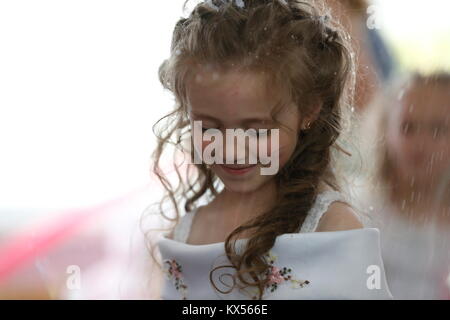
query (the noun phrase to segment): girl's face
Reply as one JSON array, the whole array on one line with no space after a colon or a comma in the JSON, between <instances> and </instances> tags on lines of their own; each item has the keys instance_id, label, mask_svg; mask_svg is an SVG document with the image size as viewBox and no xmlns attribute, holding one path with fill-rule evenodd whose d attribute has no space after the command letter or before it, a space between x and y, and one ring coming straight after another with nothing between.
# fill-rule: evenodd
<instances>
[{"instance_id":1,"label":"girl's face","mask_svg":"<svg viewBox=\"0 0 450 320\"><path fill-rule=\"evenodd\" d=\"M387 135L388 153L401 177L413 180L418 184L427 185L433 182L439 182L439 178L450 168L450 94L450 88L443 85L429 85L417 85L410 89L403 98L399 107L394 108L388 122Z\"/></svg>"},{"instance_id":2,"label":"girl's face","mask_svg":"<svg viewBox=\"0 0 450 320\"><path fill-rule=\"evenodd\" d=\"M237 146L234 150L234 164L228 164L226 160L227 150L231 150L225 138L225 129L269 129L280 129L278 145L270 145L271 137L267 136L267 150L269 157L276 147L279 151L278 163L280 169L285 165L295 150L300 124L299 113L296 106L292 105L283 108L276 116L277 121L288 128L282 128L272 120L272 113L279 101L275 96L264 89L264 80L262 76L252 73L245 73L236 71L220 72L207 71L202 69L193 75L187 86L188 110L192 129L194 121L202 121L203 129L219 129L223 136L223 164L212 164L210 168L221 180L229 191L238 192L251 192L256 190L272 179L276 175L261 175L261 163L251 164L248 159L249 153L247 142L244 147L246 156L245 164L237 164ZM202 140L202 152L212 141Z\"/></svg>"}]
</instances>

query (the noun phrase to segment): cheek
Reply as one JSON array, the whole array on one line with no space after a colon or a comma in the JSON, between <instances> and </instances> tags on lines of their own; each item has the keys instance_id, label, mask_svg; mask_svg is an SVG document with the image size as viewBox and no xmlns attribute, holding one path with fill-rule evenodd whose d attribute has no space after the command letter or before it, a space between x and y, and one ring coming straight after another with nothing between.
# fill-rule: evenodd
<instances>
[{"instance_id":1,"label":"cheek","mask_svg":"<svg viewBox=\"0 0 450 320\"><path fill-rule=\"evenodd\" d=\"M279 148L279 155L280 167L282 167L290 158L294 152L298 141L298 138L296 134L284 132L280 131Z\"/></svg>"},{"instance_id":2,"label":"cheek","mask_svg":"<svg viewBox=\"0 0 450 320\"><path fill-rule=\"evenodd\" d=\"M443 170L450 169L450 164L448 159L450 159L450 141L441 141L439 142L435 142L430 148L430 158L432 158L434 163L438 168Z\"/></svg>"},{"instance_id":3,"label":"cheek","mask_svg":"<svg viewBox=\"0 0 450 320\"><path fill-rule=\"evenodd\" d=\"M394 157L394 160L401 162L403 158L407 158L412 146L414 146L414 141L402 135L396 131L395 131L391 130L387 132L386 139L386 147L390 155Z\"/></svg>"},{"instance_id":4,"label":"cheek","mask_svg":"<svg viewBox=\"0 0 450 320\"><path fill-rule=\"evenodd\" d=\"M202 149L203 152L207 146L213 142L211 141L202 140L202 145L201 143Z\"/></svg>"}]
</instances>

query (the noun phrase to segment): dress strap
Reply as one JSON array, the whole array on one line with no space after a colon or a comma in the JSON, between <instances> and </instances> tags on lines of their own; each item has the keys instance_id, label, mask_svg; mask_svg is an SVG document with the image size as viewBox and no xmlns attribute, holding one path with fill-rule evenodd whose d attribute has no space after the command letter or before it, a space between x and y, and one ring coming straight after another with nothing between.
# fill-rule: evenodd
<instances>
[{"instance_id":1,"label":"dress strap","mask_svg":"<svg viewBox=\"0 0 450 320\"><path fill-rule=\"evenodd\" d=\"M194 210L188 212L182 217L181 217L179 222L175 228L174 231L174 235L173 237L175 241L186 243L188 239L190 232L193 219L197 210L198 209L194 209Z\"/></svg>"},{"instance_id":2,"label":"dress strap","mask_svg":"<svg viewBox=\"0 0 450 320\"><path fill-rule=\"evenodd\" d=\"M350 201L341 193L333 190L329 190L318 194L315 201L313 205L309 211L300 229L300 233L315 232L320 220L323 215L328 209L331 203L338 201L350 204Z\"/></svg>"}]
</instances>

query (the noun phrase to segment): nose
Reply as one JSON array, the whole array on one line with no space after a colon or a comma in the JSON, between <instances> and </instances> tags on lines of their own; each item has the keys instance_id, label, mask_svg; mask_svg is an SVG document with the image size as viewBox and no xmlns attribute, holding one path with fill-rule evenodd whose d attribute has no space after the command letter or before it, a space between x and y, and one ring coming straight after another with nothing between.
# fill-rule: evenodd
<instances>
[{"instance_id":1,"label":"nose","mask_svg":"<svg viewBox=\"0 0 450 320\"><path fill-rule=\"evenodd\" d=\"M223 155L224 163L233 164L231 163L235 164L245 162L246 158L246 152L245 143L241 143L240 139L236 139L235 137L231 136L227 137L225 134L224 138L223 151Z\"/></svg>"},{"instance_id":2,"label":"nose","mask_svg":"<svg viewBox=\"0 0 450 320\"><path fill-rule=\"evenodd\" d=\"M256 138L248 135L242 135L238 132L234 132L236 134L230 133L224 136L223 151L223 155L224 163L245 164L256 164L256 156L258 147Z\"/></svg>"}]
</instances>

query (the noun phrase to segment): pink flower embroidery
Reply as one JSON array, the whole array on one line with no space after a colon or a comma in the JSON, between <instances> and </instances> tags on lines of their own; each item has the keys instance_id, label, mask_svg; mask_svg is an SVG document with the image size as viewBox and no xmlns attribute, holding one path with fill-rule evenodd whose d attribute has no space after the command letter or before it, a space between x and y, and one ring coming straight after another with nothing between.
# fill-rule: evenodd
<instances>
[{"instance_id":1,"label":"pink flower embroidery","mask_svg":"<svg viewBox=\"0 0 450 320\"><path fill-rule=\"evenodd\" d=\"M292 269L286 267L280 268L275 266L274 264L278 258L270 252L265 256L270 266L266 273L266 277L267 281L266 288L270 288L270 292L273 292L279 287L277 286L285 282L290 282L293 288L301 288L310 283L310 281L306 280L298 280L293 278L291 274L292 273Z\"/></svg>"},{"instance_id":2,"label":"pink flower embroidery","mask_svg":"<svg viewBox=\"0 0 450 320\"><path fill-rule=\"evenodd\" d=\"M176 278L181 278L182 274L181 272L181 268L175 260L171 260L169 263L170 265L169 271L173 273L171 274Z\"/></svg>"},{"instance_id":3,"label":"pink flower embroidery","mask_svg":"<svg viewBox=\"0 0 450 320\"><path fill-rule=\"evenodd\" d=\"M182 268L180 264L174 259L170 260L165 260L165 262L168 266L168 270L166 270L166 275L167 273L168 278L172 280L175 287L177 291L179 291L182 295L182 299L186 299L187 291L187 287L184 283L183 279Z\"/></svg>"},{"instance_id":4,"label":"pink flower embroidery","mask_svg":"<svg viewBox=\"0 0 450 320\"><path fill-rule=\"evenodd\" d=\"M268 276L269 280L269 283L273 284L274 283L278 284L284 282L284 279L280 272L279 268L272 266L270 272Z\"/></svg>"}]
</instances>

